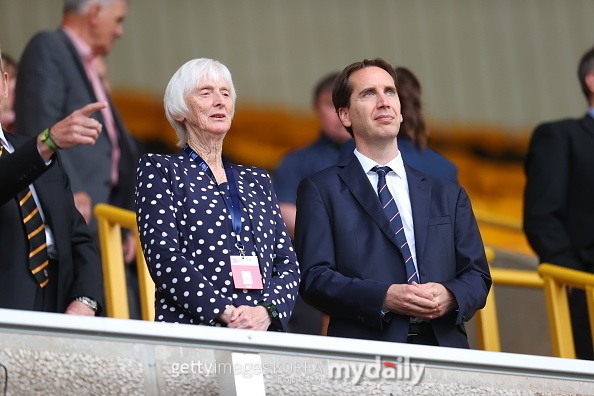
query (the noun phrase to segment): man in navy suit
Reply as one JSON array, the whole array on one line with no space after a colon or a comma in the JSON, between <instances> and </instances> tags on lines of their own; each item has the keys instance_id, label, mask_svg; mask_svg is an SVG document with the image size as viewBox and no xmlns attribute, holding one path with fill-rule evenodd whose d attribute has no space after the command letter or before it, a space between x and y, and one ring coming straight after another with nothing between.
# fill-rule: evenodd
<instances>
[{"instance_id":1,"label":"man in navy suit","mask_svg":"<svg viewBox=\"0 0 594 396\"><path fill-rule=\"evenodd\" d=\"M333 90L333 103L342 122L355 139L356 150L349 159L303 180L299 186L297 202L296 245L302 273L301 293L305 302L330 315L328 334L333 336L469 348L463 323L484 306L491 282L483 245L467 194L462 188L452 183L415 170L404 163L398 149L397 136L402 119L394 69L381 58L355 63L345 68L336 80ZM396 208L390 220L383 206ZM380 202L388 193L380 187L387 185L389 200ZM377 166L385 167L385 176L381 176ZM377 189L380 177L385 177L385 182Z\"/></svg>"}]
</instances>

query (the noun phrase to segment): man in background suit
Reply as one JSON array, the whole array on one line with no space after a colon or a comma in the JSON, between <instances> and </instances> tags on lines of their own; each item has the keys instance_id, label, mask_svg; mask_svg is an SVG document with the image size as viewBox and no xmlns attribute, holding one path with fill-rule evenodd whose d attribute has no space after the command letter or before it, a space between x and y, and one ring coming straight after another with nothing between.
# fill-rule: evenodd
<instances>
[{"instance_id":1,"label":"man in background suit","mask_svg":"<svg viewBox=\"0 0 594 396\"><path fill-rule=\"evenodd\" d=\"M31 310L93 316L100 311L103 303L103 287L100 261L97 249L84 220L75 207L68 178L62 167L60 156L54 152L59 147L66 149L80 144L93 145L101 131L101 124L87 116L105 107L105 103L94 103L81 108L32 139L7 133L0 129L0 225L0 308ZM35 235L43 236L36 254L44 254L39 270L32 270L29 263L32 250L27 228L24 224L19 200L24 201L20 196L23 192L30 195L35 202L32 213L39 211L43 225ZM0 61L0 114L8 99L8 74L4 72ZM33 273L43 273L44 279L42 283Z\"/></svg>"},{"instance_id":2,"label":"man in background suit","mask_svg":"<svg viewBox=\"0 0 594 396\"><path fill-rule=\"evenodd\" d=\"M92 233L96 234L96 225L92 218L92 207L98 203L107 203L130 210L134 210L133 203L134 173L137 162L137 150L133 139L126 130L99 78L94 61L97 56L105 56L110 52L115 41L123 35L123 22L127 14L128 0L65 0L62 27L54 32L45 31L36 34L27 45L21 58L17 82L15 107L16 117L15 129L17 134L32 136L88 103L104 101L108 106L93 115L103 126L103 132L94 146L79 145L63 153L62 161L71 181L76 205L91 227Z\"/></svg>"},{"instance_id":3,"label":"man in background suit","mask_svg":"<svg viewBox=\"0 0 594 396\"><path fill-rule=\"evenodd\" d=\"M594 46L582 56L578 69L578 78L589 107L588 112L582 118L560 120L541 124L534 131L525 162L527 180L524 199L524 230L531 246L538 256L541 263L549 263L585 272L594 273L594 173ZM594 360L593 346L584 291L574 288L569 296L576 357L583 359Z\"/></svg>"},{"instance_id":4,"label":"man in background suit","mask_svg":"<svg viewBox=\"0 0 594 396\"><path fill-rule=\"evenodd\" d=\"M343 124L355 139L356 151L349 159L303 180L299 186L297 202L296 245L302 273L301 293L305 302L330 315L328 335L386 341L468 348L468 343L463 323L471 318L485 303L491 280L482 242L469 200L464 190L455 184L420 172L406 165L398 151L397 136L402 119L394 69L382 59L354 63L345 68L336 80L333 91L333 104ZM394 209L389 219L387 209ZM390 169L376 167L388 165Z\"/></svg>"}]
</instances>

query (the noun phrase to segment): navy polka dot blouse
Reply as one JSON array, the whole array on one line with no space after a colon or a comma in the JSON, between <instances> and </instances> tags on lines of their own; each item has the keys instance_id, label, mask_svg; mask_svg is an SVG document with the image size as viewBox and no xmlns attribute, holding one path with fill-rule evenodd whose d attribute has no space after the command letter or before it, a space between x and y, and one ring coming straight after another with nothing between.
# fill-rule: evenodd
<instances>
[{"instance_id":1,"label":"navy polka dot blouse","mask_svg":"<svg viewBox=\"0 0 594 396\"><path fill-rule=\"evenodd\" d=\"M235 246L236 238L231 222L231 217L223 200L228 199L227 183L218 185L183 151L173 155L150 154L142 156L137 171L136 198L137 219L142 247L149 270L156 287L156 321L225 326L215 318L230 305L256 305L260 302L270 302L277 306L280 321L285 329L294 305L299 283L299 271L296 256L284 222L267 172L258 168L233 164L242 210L242 229L240 235L247 254L257 256L263 280L264 290L235 289L233 283L229 256L240 254Z\"/></svg>"}]
</instances>

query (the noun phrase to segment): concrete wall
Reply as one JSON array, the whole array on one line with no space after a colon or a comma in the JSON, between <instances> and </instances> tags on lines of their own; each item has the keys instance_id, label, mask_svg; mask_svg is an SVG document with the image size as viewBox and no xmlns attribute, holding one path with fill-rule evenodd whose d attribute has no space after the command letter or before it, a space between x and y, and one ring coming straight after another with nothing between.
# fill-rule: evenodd
<instances>
[{"instance_id":1,"label":"concrete wall","mask_svg":"<svg viewBox=\"0 0 594 396\"><path fill-rule=\"evenodd\" d=\"M594 394L594 362L590 362L533 356L357 340L203 327L100 318L81 318L62 315L0 310L0 361L8 370L8 395L86 394L91 395L228 395L234 381L224 367L232 367L239 378L247 381L260 373L266 395L413 395L417 394L542 395ZM238 365L237 360L229 361L230 352L259 354L260 363ZM254 394L255 384L247 384L236 394ZM5 380L0 371L0 384ZM234 366L223 366L226 361Z\"/></svg>"}]
</instances>

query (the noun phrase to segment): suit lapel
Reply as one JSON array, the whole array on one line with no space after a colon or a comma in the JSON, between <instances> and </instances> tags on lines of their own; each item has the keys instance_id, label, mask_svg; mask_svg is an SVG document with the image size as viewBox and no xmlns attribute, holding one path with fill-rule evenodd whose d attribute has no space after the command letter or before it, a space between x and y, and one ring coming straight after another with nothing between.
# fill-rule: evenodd
<instances>
[{"instance_id":1,"label":"suit lapel","mask_svg":"<svg viewBox=\"0 0 594 396\"><path fill-rule=\"evenodd\" d=\"M588 114L586 114L580 121L580 123L590 136L594 136L594 118Z\"/></svg>"},{"instance_id":2,"label":"suit lapel","mask_svg":"<svg viewBox=\"0 0 594 396\"><path fill-rule=\"evenodd\" d=\"M420 172L412 168L405 164L409 189L409 193L413 218L414 229L416 249L417 264L419 267L426 243L430 210L431 194L431 185L425 180L425 176Z\"/></svg>"},{"instance_id":3,"label":"suit lapel","mask_svg":"<svg viewBox=\"0 0 594 396\"><path fill-rule=\"evenodd\" d=\"M342 169L338 170L338 175L351 193L369 216L370 216L380 229L397 247L398 245L392 227L383 209L380 204L379 199L369 181L358 159L352 154Z\"/></svg>"}]
</instances>

